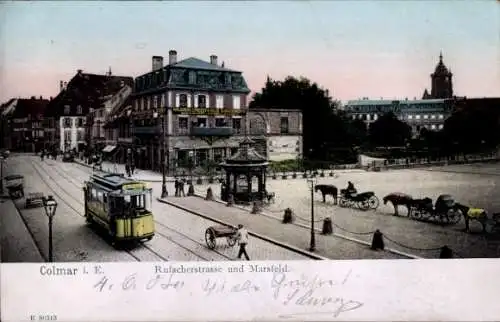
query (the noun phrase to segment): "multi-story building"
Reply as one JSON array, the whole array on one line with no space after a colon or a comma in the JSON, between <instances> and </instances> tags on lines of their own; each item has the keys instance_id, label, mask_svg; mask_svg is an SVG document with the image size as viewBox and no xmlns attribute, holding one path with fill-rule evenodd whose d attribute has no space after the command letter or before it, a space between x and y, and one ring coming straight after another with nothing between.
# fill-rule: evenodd
<instances>
[{"instance_id":1,"label":"multi-story building","mask_svg":"<svg viewBox=\"0 0 500 322\"><path fill-rule=\"evenodd\" d=\"M178 61L176 50L170 50L167 66L163 64L163 56L154 56L152 62L152 71L135 78L135 91L131 98L132 108L129 116L132 123L130 130L132 137L129 142L122 141L121 145L122 155L131 151L138 168L153 169L160 169L164 155L166 166L170 169L183 164L191 157L196 165L202 165L208 160L220 160L236 150L244 134L245 117L247 109L247 96L250 92L241 71L229 69L218 63L217 56L212 55L209 62L192 57ZM165 151L163 147L163 138L165 138Z\"/></svg>"},{"instance_id":2,"label":"multi-story building","mask_svg":"<svg viewBox=\"0 0 500 322\"><path fill-rule=\"evenodd\" d=\"M271 161L278 161L294 159L298 159L302 157L302 111L294 109L265 109L253 108L248 110L247 117L247 121L248 130L247 132L255 143L256 150L262 155L267 157Z\"/></svg>"},{"instance_id":3,"label":"multi-story building","mask_svg":"<svg viewBox=\"0 0 500 322\"><path fill-rule=\"evenodd\" d=\"M397 115L399 119L407 123L412 127L413 135L418 135L423 128L430 130L439 130L443 128L444 122L451 114L458 99L453 96L452 75L451 71L444 65L442 53L440 54L439 61L431 75L431 94L425 89L422 100L415 99L411 100L406 99L402 100L370 100L367 98L349 101L344 108L347 113L354 119L361 119L369 126L373 122L381 115L388 112L392 112Z\"/></svg>"},{"instance_id":4,"label":"multi-story building","mask_svg":"<svg viewBox=\"0 0 500 322\"><path fill-rule=\"evenodd\" d=\"M45 126L50 134L48 138L51 142L52 148L56 148L65 151L75 149L80 152L93 147L93 143L90 128L94 124L89 121L88 115L92 111L104 108L104 103L114 96L114 94L120 92L125 85L133 86L133 79L130 77L113 76L109 74L105 75L99 75L84 73L79 69L76 75L67 83L60 82L60 93L53 99L52 99L47 107L45 115Z\"/></svg>"},{"instance_id":5,"label":"multi-story building","mask_svg":"<svg viewBox=\"0 0 500 322\"><path fill-rule=\"evenodd\" d=\"M444 121L452 114L453 100L438 99L416 100L373 100L364 99L346 102L345 111L354 119L360 119L364 121L368 127L382 115L389 112L393 112L400 120L407 123L412 127L413 135L418 135L421 129L425 128L429 130L439 130L443 128Z\"/></svg>"},{"instance_id":6,"label":"multi-story building","mask_svg":"<svg viewBox=\"0 0 500 322\"><path fill-rule=\"evenodd\" d=\"M44 136L43 117L44 111L49 102L47 99L32 97L29 99L12 99L4 105L1 113L2 133L2 147L13 151L26 152L33 152L40 151L44 146Z\"/></svg>"}]
</instances>

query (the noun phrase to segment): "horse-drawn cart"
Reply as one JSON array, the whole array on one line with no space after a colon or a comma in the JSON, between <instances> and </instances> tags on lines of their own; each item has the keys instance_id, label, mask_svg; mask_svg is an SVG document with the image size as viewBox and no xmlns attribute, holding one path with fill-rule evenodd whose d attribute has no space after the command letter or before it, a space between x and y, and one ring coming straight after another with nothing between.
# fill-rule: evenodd
<instances>
[{"instance_id":1,"label":"horse-drawn cart","mask_svg":"<svg viewBox=\"0 0 500 322\"><path fill-rule=\"evenodd\" d=\"M432 204L432 199L428 198L422 199L420 203L415 204L412 208L410 217L420 221L435 222L443 224L456 224L460 221L461 217L461 213L455 207L456 203L452 196L445 194L439 196L436 201L434 207Z\"/></svg>"},{"instance_id":2,"label":"horse-drawn cart","mask_svg":"<svg viewBox=\"0 0 500 322\"><path fill-rule=\"evenodd\" d=\"M15 199L19 198L24 197L24 177L21 175L9 175L4 177L5 183L5 185L11 198Z\"/></svg>"},{"instance_id":3,"label":"horse-drawn cart","mask_svg":"<svg viewBox=\"0 0 500 322\"><path fill-rule=\"evenodd\" d=\"M224 226L220 226L212 226L206 229L205 234L205 240L207 245L210 249L214 249L216 246L216 242L218 238L226 238L228 245L232 247L236 244L237 239L236 235L237 231L234 227Z\"/></svg>"}]
</instances>

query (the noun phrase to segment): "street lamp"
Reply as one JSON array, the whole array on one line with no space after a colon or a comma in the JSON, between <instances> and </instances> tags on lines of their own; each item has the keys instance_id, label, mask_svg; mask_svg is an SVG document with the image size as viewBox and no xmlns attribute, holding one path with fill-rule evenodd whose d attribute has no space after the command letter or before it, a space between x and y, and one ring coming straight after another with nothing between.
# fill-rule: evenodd
<instances>
[{"instance_id":1,"label":"street lamp","mask_svg":"<svg viewBox=\"0 0 500 322\"><path fill-rule=\"evenodd\" d=\"M314 252L316 248L315 238L315 234L314 221L315 221L314 216L314 187L318 179L314 178L310 178L312 179L307 179L307 182L309 186L310 184L311 198L311 228L310 235L311 233L310 240L310 247L309 251Z\"/></svg>"},{"instance_id":2,"label":"street lamp","mask_svg":"<svg viewBox=\"0 0 500 322\"><path fill-rule=\"evenodd\" d=\"M166 136L165 129L165 110L162 114L161 122L162 124L162 156L161 160L162 174L162 187L161 198L165 198L168 196L168 192L166 186L166 141L165 134ZM158 112L153 112L153 116L156 120L158 117Z\"/></svg>"},{"instance_id":3,"label":"street lamp","mask_svg":"<svg viewBox=\"0 0 500 322\"><path fill-rule=\"evenodd\" d=\"M49 262L53 262L52 245L52 221L54 216L55 216L57 205L58 205L56 201L53 197L53 196L49 195L48 197L43 197L43 205L45 209L46 215L48 216L49 220Z\"/></svg>"}]
</instances>

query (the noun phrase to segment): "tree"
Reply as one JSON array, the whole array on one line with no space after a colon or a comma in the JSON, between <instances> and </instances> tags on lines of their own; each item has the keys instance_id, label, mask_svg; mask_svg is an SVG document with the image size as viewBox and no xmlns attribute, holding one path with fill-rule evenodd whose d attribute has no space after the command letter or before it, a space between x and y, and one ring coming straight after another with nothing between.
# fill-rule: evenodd
<instances>
[{"instance_id":1,"label":"tree","mask_svg":"<svg viewBox=\"0 0 500 322\"><path fill-rule=\"evenodd\" d=\"M484 148L491 148L500 143L499 112L495 109L470 108L456 111L445 121L443 131L446 140L444 144L451 145L463 152L472 152L480 150Z\"/></svg>"},{"instance_id":2,"label":"tree","mask_svg":"<svg viewBox=\"0 0 500 322\"><path fill-rule=\"evenodd\" d=\"M369 139L371 144L375 146L405 146L407 142L411 137L412 132L410 126L404 122L400 121L397 117L392 111L388 113L384 114L371 124L369 131Z\"/></svg>"},{"instance_id":3,"label":"tree","mask_svg":"<svg viewBox=\"0 0 500 322\"><path fill-rule=\"evenodd\" d=\"M304 155L311 159L316 159L326 160L329 154L328 149L332 147L349 146L350 142L346 128L345 120L334 112L334 108L337 107L339 102L334 101L328 96L328 92L306 78L300 78L288 77L283 81L274 81L269 78L261 92L254 94L252 102L249 104L249 108L267 108L298 109L302 111L303 117L303 137Z\"/></svg>"}]
</instances>

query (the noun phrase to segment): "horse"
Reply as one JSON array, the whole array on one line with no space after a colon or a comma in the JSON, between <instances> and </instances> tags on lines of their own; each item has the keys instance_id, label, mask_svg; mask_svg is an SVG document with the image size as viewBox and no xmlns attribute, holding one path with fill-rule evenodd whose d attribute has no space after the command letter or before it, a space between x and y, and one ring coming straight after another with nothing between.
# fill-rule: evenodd
<instances>
[{"instance_id":1,"label":"horse","mask_svg":"<svg viewBox=\"0 0 500 322\"><path fill-rule=\"evenodd\" d=\"M460 210L464 218L465 224L465 230L466 232L470 232L469 222L472 220L475 220L482 224L482 232L485 233L486 231L486 225L489 218L488 217L487 212L483 209L477 208L473 208L463 205L459 203L455 203L454 207L454 210Z\"/></svg>"},{"instance_id":2,"label":"horse","mask_svg":"<svg viewBox=\"0 0 500 322\"><path fill-rule=\"evenodd\" d=\"M410 215L414 200L413 197L407 194L402 193L398 192L394 192L387 195L383 198L383 202L385 206L389 201L393 205L395 213L394 214L395 216L399 216L398 210L398 206L403 205L401 206L406 206L406 207L408 211L408 216Z\"/></svg>"},{"instance_id":3,"label":"horse","mask_svg":"<svg viewBox=\"0 0 500 322\"><path fill-rule=\"evenodd\" d=\"M326 195L330 195L332 196L334 200L334 204L337 205L338 191L337 187L333 185L327 185L321 184L319 185L315 185L315 192L321 191L323 199L323 202L326 202Z\"/></svg>"}]
</instances>

